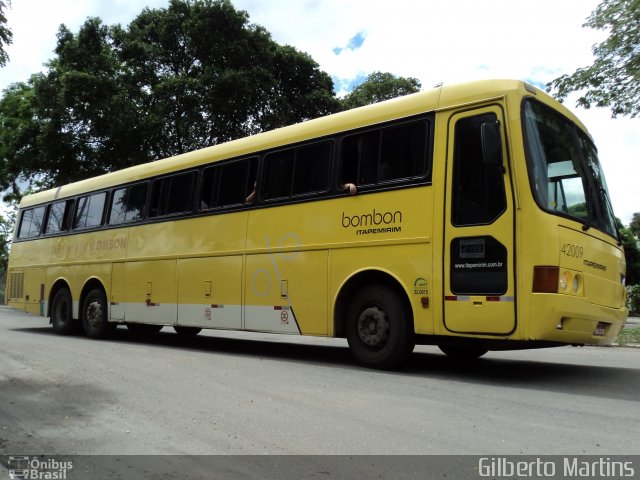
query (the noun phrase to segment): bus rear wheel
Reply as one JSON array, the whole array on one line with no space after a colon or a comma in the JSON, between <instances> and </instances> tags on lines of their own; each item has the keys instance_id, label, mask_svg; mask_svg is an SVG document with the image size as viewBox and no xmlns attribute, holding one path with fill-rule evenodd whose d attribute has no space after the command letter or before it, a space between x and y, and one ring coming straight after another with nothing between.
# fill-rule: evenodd
<instances>
[{"instance_id":1,"label":"bus rear wheel","mask_svg":"<svg viewBox=\"0 0 640 480\"><path fill-rule=\"evenodd\" d=\"M75 327L75 323L72 316L72 299L71 294L67 288L60 288L55 294L52 301L50 316L51 322L54 332L63 335L68 335L74 332Z\"/></svg>"},{"instance_id":2,"label":"bus rear wheel","mask_svg":"<svg viewBox=\"0 0 640 480\"><path fill-rule=\"evenodd\" d=\"M82 323L86 336L93 339L97 339L104 338L114 331L116 324L108 322L108 313L106 297L101 289L93 289L87 295L84 302L82 312Z\"/></svg>"},{"instance_id":3,"label":"bus rear wheel","mask_svg":"<svg viewBox=\"0 0 640 480\"><path fill-rule=\"evenodd\" d=\"M346 336L350 349L358 361L363 365L375 368L386 369L398 367L407 360L415 345L411 316L398 294L388 287L381 285L371 285L360 290L354 297L347 310Z\"/></svg>"}]
</instances>

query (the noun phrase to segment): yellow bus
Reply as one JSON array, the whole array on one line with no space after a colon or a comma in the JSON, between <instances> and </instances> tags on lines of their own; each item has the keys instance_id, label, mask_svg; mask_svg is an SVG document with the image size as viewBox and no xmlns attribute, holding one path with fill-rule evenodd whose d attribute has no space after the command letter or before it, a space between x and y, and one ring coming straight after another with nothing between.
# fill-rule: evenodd
<instances>
[{"instance_id":1,"label":"yellow bus","mask_svg":"<svg viewBox=\"0 0 640 480\"><path fill-rule=\"evenodd\" d=\"M310 121L25 196L22 200L8 269L7 304L49 317L55 331L67 335L80 325L89 338L102 338L122 323L135 332L154 332L167 325L186 336L207 328L346 338L356 360L371 367L388 368L404 362L416 344L438 345L448 356L474 358L493 350L610 343L625 323L625 262L596 149L582 122L541 90L519 81L497 80L450 85Z\"/></svg>"}]
</instances>

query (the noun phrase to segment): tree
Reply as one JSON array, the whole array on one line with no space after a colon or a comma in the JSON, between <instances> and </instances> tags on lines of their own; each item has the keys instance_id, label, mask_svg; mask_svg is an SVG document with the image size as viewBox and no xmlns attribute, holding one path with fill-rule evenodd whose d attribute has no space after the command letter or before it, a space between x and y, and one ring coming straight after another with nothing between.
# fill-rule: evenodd
<instances>
[{"instance_id":1,"label":"tree","mask_svg":"<svg viewBox=\"0 0 640 480\"><path fill-rule=\"evenodd\" d=\"M0 188L9 190L8 198L17 199L20 195L17 181L27 182L28 188L48 187L67 183L147 160L139 141L140 134L131 103L119 80L121 67L110 40L110 28L103 25L99 19L88 19L75 36L63 25L59 28L56 50L57 57L47 63L47 72L34 75L25 83L12 84L0 101Z\"/></svg>"},{"instance_id":2,"label":"tree","mask_svg":"<svg viewBox=\"0 0 640 480\"><path fill-rule=\"evenodd\" d=\"M616 221L620 235L622 245L624 249L626 264L626 285L635 285L640 283L640 250L637 244L637 239L629 228L624 227L619 219L616 218Z\"/></svg>"},{"instance_id":3,"label":"tree","mask_svg":"<svg viewBox=\"0 0 640 480\"><path fill-rule=\"evenodd\" d=\"M144 122L147 126L147 149L156 158L177 154L338 111L339 104L333 95L333 84L330 77L309 56L290 47L278 45L264 28L250 24L247 12L236 10L229 0L171 0L167 9L145 9L130 25L128 30L120 29L115 36L120 55L127 68L124 78L130 95L144 115Z\"/></svg>"},{"instance_id":4,"label":"tree","mask_svg":"<svg viewBox=\"0 0 640 480\"><path fill-rule=\"evenodd\" d=\"M343 109L346 110L371 104L420 91L421 84L418 79L410 77L397 77L390 73L374 72L368 76L364 82L355 88L343 98L342 103Z\"/></svg>"},{"instance_id":5,"label":"tree","mask_svg":"<svg viewBox=\"0 0 640 480\"><path fill-rule=\"evenodd\" d=\"M4 304L5 297L4 294L4 290L6 282L6 275L8 263L10 246L15 218L15 211L5 215L0 214L0 304Z\"/></svg>"},{"instance_id":6,"label":"tree","mask_svg":"<svg viewBox=\"0 0 640 480\"><path fill-rule=\"evenodd\" d=\"M4 49L4 47L12 43L12 33L10 29L6 26L7 20L5 13L6 9L11 6L11 0L0 0L0 67L4 67L9 59L7 54Z\"/></svg>"},{"instance_id":7,"label":"tree","mask_svg":"<svg viewBox=\"0 0 640 480\"><path fill-rule=\"evenodd\" d=\"M11 86L0 101L0 188L9 188L16 197L19 178L43 187L52 187L132 165L162 158L338 111L340 102L334 97L332 79L307 55L291 47L278 45L262 27L249 24L247 12L235 10L230 0L171 0L167 9L146 9L127 27L104 25L99 18L88 18L76 35L63 25L59 28L55 58L48 62L46 72L32 76L27 82Z\"/></svg>"},{"instance_id":8,"label":"tree","mask_svg":"<svg viewBox=\"0 0 640 480\"><path fill-rule=\"evenodd\" d=\"M633 234L636 238L636 239L640 239L640 213L634 213L631 221L628 228Z\"/></svg>"},{"instance_id":9,"label":"tree","mask_svg":"<svg viewBox=\"0 0 640 480\"><path fill-rule=\"evenodd\" d=\"M582 91L577 103L587 109L594 105L600 107L611 107L613 117L620 115L634 117L640 113L640 28L640 0L603 0L601 4L594 10L583 26L609 32L608 39L592 47L595 60L591 66L577 69L573 74L560 76L547 85L547 90L553 93L559 100L564 100L572 91Z\"/></svg>"}]
</instances>

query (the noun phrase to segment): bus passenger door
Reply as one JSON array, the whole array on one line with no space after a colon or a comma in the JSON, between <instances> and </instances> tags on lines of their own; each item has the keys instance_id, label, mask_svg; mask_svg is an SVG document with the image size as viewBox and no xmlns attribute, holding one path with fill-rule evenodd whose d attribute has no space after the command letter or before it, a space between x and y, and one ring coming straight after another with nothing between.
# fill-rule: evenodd
<instances>
[{"instance_id":1,"label":"bus passenger door","mask_svg":"<svg viewBox=\"0 0 640 480\"><path fill-rule=\"evenodd\" d=\"M514 234L514 209L508 165L502 109L496 105L453 115L449 120L448 135L447 187L444 226L444 264L443 268L444 288L444 326L449 332L497 335L507 335L515 331Z\"/></svg>"}]
</instances>

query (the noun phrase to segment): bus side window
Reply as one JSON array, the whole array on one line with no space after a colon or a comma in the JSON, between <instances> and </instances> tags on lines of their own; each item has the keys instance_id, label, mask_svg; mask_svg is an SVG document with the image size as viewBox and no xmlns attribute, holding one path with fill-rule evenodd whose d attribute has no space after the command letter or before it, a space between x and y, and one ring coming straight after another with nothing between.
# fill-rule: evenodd
<instances>
[{"instance_id":1,"label":"bus side window","mask_svg":"<svg viewBox=\"0 0 640 480\"><path fill-rule=\"evenodd\" d=\"M290 149L272 153L265 156L266 172L264 190L264 199L286 198L290 196L291 192L291 188L295 159L295 149Z\"/></svg>"},{"instance_id":2,"label":"bus side window","mask_svg":"<svg viewBox=\"0 0 640 480\"><path fill-rule=\"evenodd\" d=\"M358 148L359 163L357 184L374 184L377 180L378 161L379 155L380 131L374 131L372 132L368 132L360 136Z\"/></svg>"},{"instance_id":3,"label":"bus side window","mask_svg":"<svg viewBox=\"0 0 640 480\"><path fill-rule=\"evenodd\" d=\"M152 186L149 217L157 217L177 214L191 212L193 208L194 190L196 172L191 171L155 180Z\"/></svg>"},{"instance_id":4,"label":"bus side window","mask_svg":"<svg viewBox=\"0 0 640 480\"><path fill-rule=\"evenodd\" d=\"M380 161L378 167L377 182L422 176L426 171L426 152L427 124L424 120L394 127L384 129L381 144Z\"/></svg>"},{"instance_id":5,"label":"bus side window","mask_svg":"<svg viewBox=\"0 0 640 480\"><path fill-rule=\"evenodd\" d=\"M148 186L147 182L118 189L113 192L111 206L108 223L111 225L136 221L143 219L146 203Z\"/></svg>"},{"instance_id":6,"label":"bus side window","mask_svg":"<svg viewBox=\"0 0 640 480\"><path fill-rule=\"evenodd\" d=\"M296 195L308 194L326 191L329 186L329 178L332 148L332 142L325 141L288 149L265 155L266 171L264 191L266 199L286 198Z\"/></svg>"},{"instance_id":7,"label":"bus side window","mask_svg":"<svg viewBox=\"0 0 640 480\"><path fill-rule=\"evenodd\" d=\"M204 169L201 179L200 200L199 210L202 211L214 208L217 204L217 196L219 188L218 187L221 168L219 165L210 167Z\"/></svg>"},{"instance_id":8,"label":"bus side window","mask_svg":"<svg viewBox=\"0 0 640 480\"><path fill-rule=\"evenodd\" d=\"M257 164L257 159L251 158L227 163L221 166L221 176L217 206L226 207L244 204L247 197L252 190L256 177L255 172Z\"/></svg>"},{"instance_id":9,"label":"bus side window","mask_svg":"<svg viewBox=\"0 0 640 480\"><path fill-rule=\"evenodd\" d=\"M106 191L78 198L76 213L74 219L74 229L85 229L100 226L102 223L107 194Z\"/></svg>"},{"instance_id":10,"label":"bus side window","mask_svg":"<svg viewBox=\"0 0 640 480\"><path fill-rule=\"evenodd\" d=\"M166 214L169 215L191 212L193 208L194 188L196 172L189 172L169 177L170 185L168 189L168 197Z\"/></svg>"},{"instance_id":11,"label":"bus side window","mask_svg":"<svg viewBox=\"0 0 640 480\"><path fill-rule=\"evenodd\" d=\"M296 195L309 193L326 191L329 185L329 178L332 150L332 142L322 142L300 147L296 149L296 159L292 190L292 195Z\"/></svg>"},{"instance_id":12,"label":"bus side window","mask_svg":"<svg viewBox=\"0 0 640 480\"><path fill-rule=\"evenodd\" d=\"M73 200L62 201L56 202L50 205L45 232L47 234L53 234L68 230L71 223L71 214L73 207Z\"/></svg>"},{"instance_id":13,"label":"bus side window","mask_svg":"<svg viewBox=\"0 0 640 480\"><path fill-rule=\"evenodd\" d=\"M341 151L341 163L340 186L350 182L359 185L372 185L383 182L401 179L423 176L426 172L428 128L428 121L422 120L413 122L369 131L348 136L343 139Z\"/></svg>"},{"instance_id":14,"label":"bus side window","mask_svg":"<svg viewBox=\"0 0 640 480\"><path fill-rule=\"evenodd\" d=\"M43 206L29 209L24 211L21 218L20 227L18 231L18 239L37 237L42 232L42 224L44 219L45 207Z\"/></svg>"},{"instance_id":15,"label":"bus side window","mask_svg":"<svg viewBox=\"0 0 640 480\"><path fill-rule=\"evenodd\" d=\"M452 224L457 226L493 223L506 209L506 200L504 182L502 170L495 165L485 163L482 150L481 127L483 123L490 123L498 121L495 114L490 113L459 119L455 127L453 181Z\"/></svg>"},{"instance_id":16,"label":"bus side window","mask_svg":"<svg viewBox=\"0 0 640 480\"><path fill-rule=\"evenodd\" d=\"M203 172L201 183L199 207L200 211L222 207L228 207L244 205L247 197L251 192L256 181L258 160L255 156L251 158L227 162L206 168Z\"/></svg>"}]
</instances>

